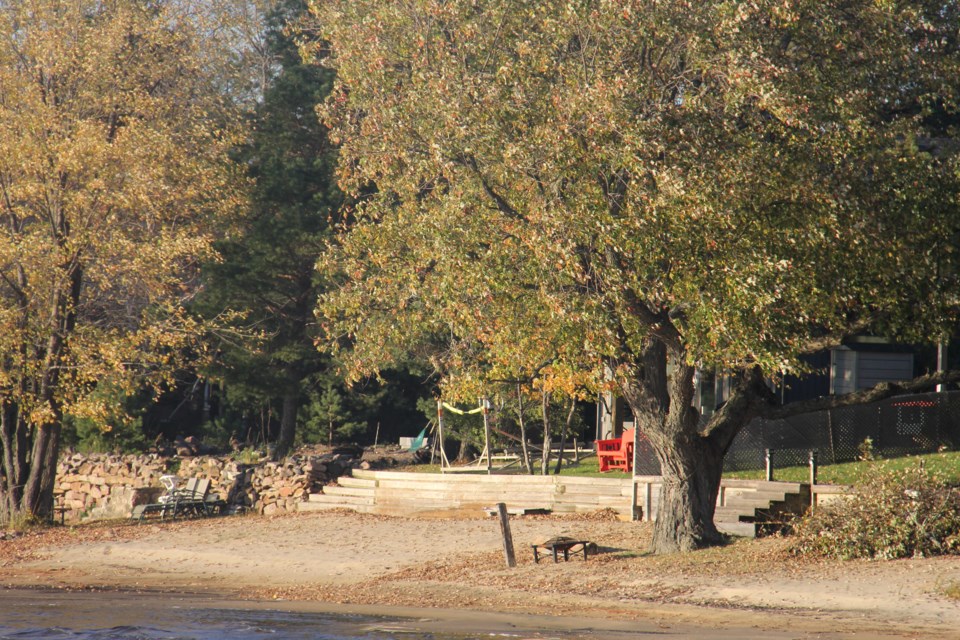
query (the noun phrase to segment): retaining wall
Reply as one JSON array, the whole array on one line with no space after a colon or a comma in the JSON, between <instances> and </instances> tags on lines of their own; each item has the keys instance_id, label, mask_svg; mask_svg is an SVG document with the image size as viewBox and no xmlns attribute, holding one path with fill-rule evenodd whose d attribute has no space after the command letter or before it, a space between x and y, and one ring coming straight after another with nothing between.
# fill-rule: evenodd
<instances>
[{"instance_id":1,"label":"retaining wall","mask_svg":"<svg viewBox=\"0 0 960 640\"><path fill-rule=\"evenodd\" d=\"M162 457L154 454L140 455L75 454L62 459L58 466L55 493L56 503L63 511L65 522L128 517L135 505L153 502L164 492L159 478L164 474L176 475L181 486L190 478L207 478L211 480L211 493L218 494L232 505L264 514L297 511L297 503L307 499L311 491L319 491L321 486L350 470L354 458L331 454L310 457L294 456L280 463L266 462L243 464L226 457L207 456L190 458Z\"/></svg>"}]
</instances>

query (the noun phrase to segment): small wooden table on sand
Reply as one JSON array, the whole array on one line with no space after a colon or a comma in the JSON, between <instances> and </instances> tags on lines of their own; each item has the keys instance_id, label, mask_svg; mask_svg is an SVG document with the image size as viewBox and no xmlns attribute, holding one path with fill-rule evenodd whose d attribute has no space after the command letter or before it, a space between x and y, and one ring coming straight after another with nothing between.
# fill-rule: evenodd
<instances>
[{"instance_id":1,"label":"small wooden table on sand","mask_svg":"<svg viewBox=\"0 0 960 640\"><path fill-rule=\"evenodd\" d=\"M562 552L564 560L568 562L570 550L580 544L585 562L588 556L587 548L590 543L588 541L575 539L566 537L555 537L541 543L532 545L535 563L539 562L541 551L547 551L551 552L555 563L558 562L558 553Z\"/></svg>"}]
</instances>

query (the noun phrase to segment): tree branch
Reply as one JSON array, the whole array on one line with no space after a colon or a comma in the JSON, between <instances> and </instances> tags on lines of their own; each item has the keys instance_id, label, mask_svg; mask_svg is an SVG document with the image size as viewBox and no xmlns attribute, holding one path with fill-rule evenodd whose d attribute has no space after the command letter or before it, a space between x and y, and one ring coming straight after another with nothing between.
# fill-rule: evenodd
<instances>
[{"instance_id":1,"label":"tree branch","mask_svg":"<svg viewBox=\"0 0 960 640\"><path fill-rule=\"evenodd\" d=\"M462 155L458 160L459 163L471 169L478 179L485 192L494 202L500 212L511 218L519 220L523 218L517 209L510 205L508 201L496 191L492 187L480 170L475 157L468 155Z\"/></svg>"},{"instance_id":2,"label":"tree branch","mask_svg":"<svg viewBox=\"0 0 960 640\"><path fill-rule=\"evenodd\" d=\"M873 316L868 316L851 322L841 331L830 331L828 335L804 341L800 351L807 354L829 349L839 346L845 338L859 333L868 329L876 323L877 318Z\"/></svg>"},{"instance_id":3,"label":"tree branch","mask_svg":"<svg viewBox=\"0 0 960 640\"><path fill-rule=\"evenodd\" d=\"M760 367L753 367L741 375L729 398L710 418L701 435L712 441L719 451L726 452L738 432L755 417L762 415L766 409L774 405L776 397L766 384Z\"/></svg>"},{"instance_id":4,"label":"tree branch","mask_svg":"<svg viewBox=\"0 0 960 640\"><path fill-rule=\"evenodd\" d=\"M811 400L792 403L779 407L771 407L768 411L761 411L761 417L768 419L781 419L800 414L880 401L895 396L919 393L931 390L937 385L960 381L960 369L924 375L902 383L881 383L872 388L838 396L827 396Z\"/></svg>"}]
</instances>

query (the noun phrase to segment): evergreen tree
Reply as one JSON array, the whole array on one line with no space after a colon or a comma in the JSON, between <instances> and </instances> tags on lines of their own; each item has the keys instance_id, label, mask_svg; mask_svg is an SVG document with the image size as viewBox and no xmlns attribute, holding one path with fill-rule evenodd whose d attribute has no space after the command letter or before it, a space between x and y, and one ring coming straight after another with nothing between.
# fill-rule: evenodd
<instances>
[{"instance_id":1,"label":"evergreen tree","mask_svg":"<svg viewBox=\"0 0 960 640\"><path fill-rule=\"evenodd\" d=\"M298 413L304 400L305 380L324 376L330 362L313 347L316 328L312 310L322 286L314 267L341 202L333 175L336 153L315 113L315 107L330 91L333 72L317 66L302 64L293 38L285 30L285 25L306 10L299 0L280 1L268 21L267 41L274 56L276 73L268 83L262 101L253 117L251 141L238 153L238 160L246 165L251 182L251 205L235 231L220 244L221 261L208 266L206 291L202 302L203 312L214 315L230 309L243 315L233 323L247 338L224 339L212 374L227 381L228 396L248 403L281 404L276 456L283 457L293 444ZM255 331L260 337L254 341L248 337Z\"/></svg>"},{"instance_id":2,"label":"evergreen tree","mask_svg":"<svg viewBox=\"0 0 960 640\"><path fill-rule=\"evenodd\" d=\"M266 435L276 437L275 458L283 458L299 437L331 444L337 439L356 439L380 420L379 414L390 415L391 423L382 425L384 439L419 427L415 405L415 378L401 372L355 389L348 388L329 356L319 353L314 344L318 331L314 316L316 301L327 285L314 267L331 236L343 199L333 175L338 155L315 111L331 90L334 72L316 65L302 63L295 39L287 28L307 10L302 0L280 0L268 20L266 39L275 62L274 74L266 84L263 99L252 119L250 142L238 152L238 160L246 165L251 185L251 206L218 247L221 260L207 266L206 290L199 307L209 316L239 313L231 323L237 333L220 341L216 363L209 373L225 382L224 410L236 415L279 414L279 432Z\"/></svg>"}]
</instances>

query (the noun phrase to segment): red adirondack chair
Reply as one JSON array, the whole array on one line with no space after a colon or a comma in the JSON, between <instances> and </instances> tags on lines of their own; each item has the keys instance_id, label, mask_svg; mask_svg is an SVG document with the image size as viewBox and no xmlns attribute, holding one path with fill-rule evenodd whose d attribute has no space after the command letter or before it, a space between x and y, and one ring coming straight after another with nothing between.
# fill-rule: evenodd
<instances>
[{"instance_id":1,"label":"red adirondack chair","mask_svg":"<svg viewBox=\"0 0 960 640\"><path fill-rule=\"evenodd\" d=\"M632 472L633 454L634 430L629 428L623 432L620 438L595 441L596 452L599 462L599 471L604 472L618 470Z\"/></svg>"}]
</instances>

